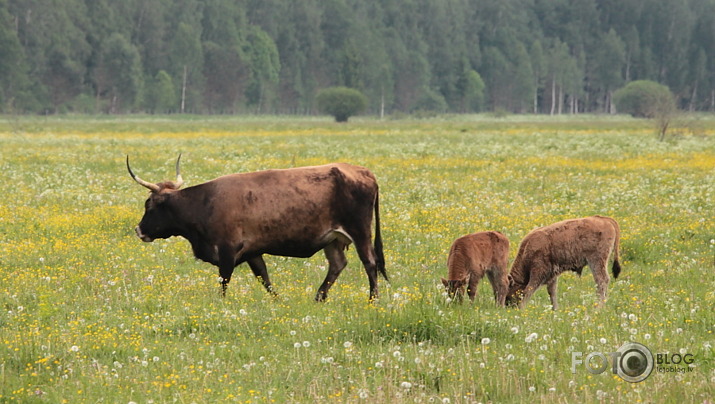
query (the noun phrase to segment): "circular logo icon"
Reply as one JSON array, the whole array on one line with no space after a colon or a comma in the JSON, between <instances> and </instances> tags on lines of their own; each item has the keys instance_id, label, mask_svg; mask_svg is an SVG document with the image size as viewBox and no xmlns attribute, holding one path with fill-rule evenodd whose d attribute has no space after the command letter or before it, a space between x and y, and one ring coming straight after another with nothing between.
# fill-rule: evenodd
<instances>
[{"instance_id":1,"label":"circular logo icon","mask_svg":"<svg viewBox=\"0 0 715 404\"><path fill-rule=\"evenodd\" d=\"M629 342L621 346L617 351L621 354L618 360L617 373L623 380L633 383L639 382L645 380L652 372L654 365L654 359L652 354L648 348L641 344Z\"/></svg>"}]
</instances>

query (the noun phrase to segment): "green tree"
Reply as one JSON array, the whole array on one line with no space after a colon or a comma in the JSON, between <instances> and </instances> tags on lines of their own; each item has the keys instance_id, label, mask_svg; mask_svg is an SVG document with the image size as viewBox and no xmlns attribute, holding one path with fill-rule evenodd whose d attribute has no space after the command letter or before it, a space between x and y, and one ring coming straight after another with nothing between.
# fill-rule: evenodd
<instances>
[{"instance_id":1,"label":"green tree","mask_svg":"<svg viewBox=\"0 0 715 404\"><path fill-rule=\"evenodd\" d=\"M273 100L276 96L277 86L279 82L281 66L280 60L277 48L274 42L266 32L257 27L252 27L250 31L244 51L249 61L251 72L251 76L246 90L248 103L256 107L257 112L261 112L266 106L271 106Z\"/></svg>"},{"instance_id":2,"label":"green tree","mask_svg":"<svg viewBox=\"0 0 715 404\"><path fill-rule=\"evenodd\" d=\"M531 61L533 76L534 87L533 98L533 108L532 112L536 114L539 112L539 106L540 92L543 92L547 78L548 68L541 40L535 40L529 49L529 56Z\"/></svg>"},{"instance_id":3,"label":"green tree","mask_svg":"<svg viewBox=\"0 0 715 404\"><path fill-rule=\"evenodd\" d=\"M5 0L0 0L0 111L13 110L16 106L21 107L27 107L32 97L28 92L28 87L29 81L27 75L27 67L24 59L21 45L16 33L11 28L11 18L6 9L7 5ZM18 105L18 98L26 98L25 102Z\"/></svg>"},{"instance_id":4,"label":"green tree","mask_svg":"<svg viewBox=\"0 0 715 404\"><path fill-rule=\"evenodd\" d=\"M179 85L177 85L177 90L179 94L179 112L183 113L189 110L198 110L201 104L200 99L203 80L202 74L203 66L203 53L200 38L200 34L201 30L190 23L191 22L178 22L175 34L173 35L169 44L169 74L179 80Z\"/></svg>"},{"instance_id":5,"label":"green tree","mask_svg":"<svg viewBox=\"0 0 715 404\"><path fill-rule=\"evenodd\" d=\"M460 99L459 108L459 112L475 112L480 111L483 105L485 85L479 73L467 66L467 61L464 59L461 69L461 73L458 78L455 88L456 93Z\"/></svg>"},{"instance_id":6,"label":"green tree","mask_svg":"<svg viewBox=\"0 0 715 404\"><path fill-rule=\"evenodd\" d=\"M144 100L146 109L150 112L155 113L169 113L176 110L177 104L176 90L171 76L165 70L160 70L152 80L148 83Z\"/></svg>"},{"instance_id":7,"label":"green tree","mask_svg":"<svg viewBox=\"0 0 715 404\"><path fill-rule=\"evenodd\" d=\"M106 40L102 48L98 77L98 94L109 101L109 107L108 112L113 113L128 111L132 110L140 102L143 88L143 78L139 53L136 47L131 44L122 34L114 33Z\"/></svg>"},{"instance_id":8,"label":"green tree","mask_svg":"<svg viewBox=\"0 0 715 404\"><path fill-rule=\"evenodd\" d=\"M166 40L169 32L170 20L169 14L171 3L169 0L143 0L134 2L132 9L126 12L131 13L133 29L131 35L132 42L137 46L142 60L144 71L154 73L166 68L167 62Z\"/></svg>"},{"instance_id":9,"label":"green tree","mask_svg":"<svg viewBox=\"0 0 715 404\"><path fill-rule=\"evenodd\" d=\"M591 85L600 97L602 107L604 112L614 112L612 106L611 98L615 89L620 87L623 83L623 79L622 72L624 69L626 58L625 44L614 30L610 29L601 39L591 55L590 59Z\"/></svg>"},{"instance_id":10,"label":"green tree","mask_svg":"<svg viewBox=\"0 0 715 404\"><path fill-rule=\"evenodd\" d=\"M248 76L248 67L244 61L244 57L235 47L223 46L210 41L203 44L204 51L203 72L205 84L203 98L210 113L234 113L243 101L244 86Z\"/></svg>"},{"instance_id":11,"label":"green tree","mask_svg":"<svg viewBox=\"0 0 715 404\"><path fill-rule=\"evenodd\" d=\"M347 122L349 118L364 110L367 105L367 98L358 90L345 87L331 87L317 91L316 100L318 108L321 112L326 113L334 117L337 122Z\"/></svg>"},{"instance_id":12,"label":"green tree","mask_svg":"<svg viewBox=\"0 0 715 404\"><path fill-rule=\"evenodd\" d=\"M86 23L86 11L82 0L65 0L60 4L56 1L48 0L18 1L14 0L10 5L16 17L10 26L14 27L24 51L24 59L28 67L29 79L32 81L36 99L41 100L43 110L53 112L63 109L71 100L82 92L87 72L87 63L91 49L86 40L86 35L81 29Z\"/></svg>"}]
</instances>

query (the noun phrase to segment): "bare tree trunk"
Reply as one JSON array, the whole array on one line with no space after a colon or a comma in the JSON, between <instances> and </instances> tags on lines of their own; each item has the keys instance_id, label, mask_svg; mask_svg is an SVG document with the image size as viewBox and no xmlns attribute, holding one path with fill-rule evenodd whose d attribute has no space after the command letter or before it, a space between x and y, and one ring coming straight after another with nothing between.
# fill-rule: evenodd
<instances>
[{"instance_id":1,"label":"bare tree trunk","mask_svg":"<svg viewBox=\"0 0 715 404\"><path fill-rule=\"evenodd\" d=\"M689 111L692 112L695 110L695 106L697 94L697 82L693 85L693 89L692 93L689 107Z\"/></svg>"},{"instance_id":2,"label":"bare tree trunk","mask_svg":"<svg viewBox=\"0 0 715 404\"><path fill-rule=\"evenodd\" d=\"M552 79L551 98L551 106L550 115L554 116L555 111L556 95L556 85L555 80Z\"/></svg>"},{"instance_id":3,"label":"bare tree trunk","mask_svg":"<svg viewBox=\"0 0 715 404\"><path fill-rule=\"evenodd\" d=\"M380 119L381 121L384 117L385 104L384 95L384 91L385 90L381 91L381 95L380 114Z\"/></svg>"},{"instance_id":4,"label":"bare tree trunk","mask_svg":"<svg viewBox=\"0 0 715 404\"><path fill-rule=\"evenodd\" d=\"M187 82L187 65L184 65L183 73L182 86L181 104L180 109L180 113L184 114L185 110L186 86Z\"/></svg>"},{"instance_id":5,"label":"bare tree trunk","mask_svg":"<svg viewBox=\"0 0 715 404\"><path fill-rule=\"evenodd\" d=\"M564 101L564 95L563 88L561 87L559 87L558 100L558 115L561 115L562 113Z\"/></svg>"}]
</instances>

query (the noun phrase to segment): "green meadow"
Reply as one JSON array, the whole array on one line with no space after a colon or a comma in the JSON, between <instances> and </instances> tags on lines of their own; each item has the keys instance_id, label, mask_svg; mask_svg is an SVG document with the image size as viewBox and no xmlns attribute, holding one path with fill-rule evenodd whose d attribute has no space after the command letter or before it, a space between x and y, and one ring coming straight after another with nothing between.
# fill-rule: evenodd
<instances>
[{"instance_id":1,"label":"green meadow","mask_svg":"<svg viewBox=\"0 0 715 404\"><path fill-rule=\"evenodd\" d=\"M715 396L715 221L715 119L705 117L674 131L665 143L657 140L651 123L623 117L458 116L395 120L354 119L339 125L326 118L120 116L116 117L4 117L0 119L0 353L0 402L65 403L207 403L212 402L275 403L463 403L514 402L543 403L678 402L712 403ZM173 178L173 166L180 152L186 187L226 174L342 161L367 166L378 178L383 241L390 283L380 279L380 300L368 303L368 280L353 248L348 251L349 263L324 304L312 300L327 271L322 253L308 259L265 257L278 297L268 295L245 265L236 269L225 299L221 297L217 268L194 259L188 242L180 237L143 244L134 234L148 191L131 180L124 163L128 154L136 174L152 183ZM485 277L474 303L449 304L439 278L446 275L447 252L454 238L475 231L500 230L510 239L512 261L520 241L532 229L561 220L597 214L612 216L621 225L621 277L610 282L608 302L599 310L592 273L562 275L559 282L559 311L552 312L546 290L539 290L524 310L496 308ZM579 363L572 372L573 353L611 353L630 341L646 345L656 358L667 358L642 382L629 384L609 369L597 375Z\"/></svg>"}]
</instances>

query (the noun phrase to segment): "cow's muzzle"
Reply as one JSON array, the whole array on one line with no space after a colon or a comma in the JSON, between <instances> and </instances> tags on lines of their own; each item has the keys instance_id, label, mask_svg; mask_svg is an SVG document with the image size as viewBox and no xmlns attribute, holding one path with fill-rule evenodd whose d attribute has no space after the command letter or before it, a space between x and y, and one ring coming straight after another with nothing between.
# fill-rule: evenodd
<instances>
[{"instance_id":1,"label":"cow's muzzle","mask_svg":"<svg viewBox=\"0 0 715 404\"><path fill-rule=\"evenodd\" d=\"M137 235L142 241L147 242L152 242L154 239L149 236L142 233L140 228L138 225L135 229L135 231Z\"/></svg>"}]
</instances>

